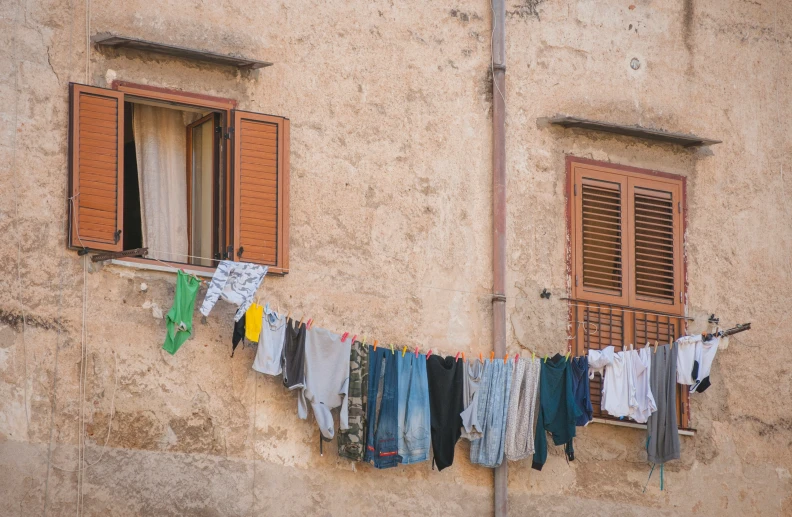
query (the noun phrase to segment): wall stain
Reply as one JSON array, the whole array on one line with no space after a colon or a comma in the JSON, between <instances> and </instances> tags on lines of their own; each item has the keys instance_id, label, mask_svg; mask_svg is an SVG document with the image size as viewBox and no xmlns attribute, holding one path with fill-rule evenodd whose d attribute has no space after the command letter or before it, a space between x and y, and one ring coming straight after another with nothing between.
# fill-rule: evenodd
<instances>
[{"instance_id":1,"label":"wall stain","mask_svg":"<svg viewBox=\"0 0 792 517\"><path fill-rule=\"evenodd\" d=\"M64 331L65 327L59 321L54 318L47 318L31 314L25 314L24 321L26 326L38 328L47 330ZM0 308L0 324L5 324L17 331L21 331L23 320L23 315L19 312L11 310Z\"/></svg>"},{"instance_id":2,"label":"wall stain","mask_svg":"<svg viewBox=\"0 0 792 517\"><path fill-rule=\"evenodd\" d=\"M523 0L517 4L513 4L513 10L506 10L506 16L510 18L517 18L524 19L534 17L538 20L540 19L538 7L546 0Z\"/></svg>"}]
</instances>

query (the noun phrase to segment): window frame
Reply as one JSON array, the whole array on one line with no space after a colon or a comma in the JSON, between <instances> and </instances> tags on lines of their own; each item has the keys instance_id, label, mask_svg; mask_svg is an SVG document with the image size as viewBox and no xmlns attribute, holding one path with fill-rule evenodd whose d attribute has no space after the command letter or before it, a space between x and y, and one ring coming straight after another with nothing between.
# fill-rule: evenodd
<instances>
[{"instance_id":1,"label":"window frame","mask_svg":"<svg viewBox=\"0 0 792 517\"><path fill-rule=\"evenodd\" d=\"M228 260L235 260L237 243L235 242L234 225L239 225L239 221L234 220L235 210L233 157L235 141L231 132L234 128L234 118L237 111L237 100L123 81L114 80L107 88L98 88L112 95L112 91L120 93L122 101L133 102L137 99L152 100L180 106L189 106L207 109L219 113L223 136L220 138L218 163L222 165L224 208L224 225L225 238L222 244L227 253L231 253ZM283 150L281 155L282 161L278 166L279 183L282 187L279 200L278 217L281 230L278 236L278 254L277 263L268 265L270 274L283 275L288 273L289 239L289 195L290 173L289 148L290 143L289 122L287 118L273 115L259 114L272 117L281 121L279 128L285 132L281 135ZM123 262L148 265L156 263L171 265L175 268L184 268L212 274L217 266L206 266L140 257L123 257ZM76 136L74 130L76 122L70 119L69 130L69 151L71 154ZM70 153L69 189L78 173L74 168L73 159ZM73 239L68 242L71 249L83 249ZM70 83L70 93L74 87L91 87L77 83ZM123 138L119 135L119 144L123 152ZM70 235L78 230L70 226ZM123 163L119 163L119 170L123 172ZM69 205L69 217L72 221L71 207ZM118 196L122 195L120 184ZM70 110L73 102L70 98Z\"/></svg>"},{"instance_id":2,"label":"window frame","mask_svg":"<svg viewBox=\"0 0 792 517\"><path fill-rule=\"evenodd\" d=\"M680 323L680 333L685 334L687 330L685 311L687 300L687 257L685 253L685 235L687 224L687 178L680 175L566 155L566 184L567 252L567 267L572 303L586 303L612 305L614 310L636 311L655 318L677 319ZM673 306L638 300L633 291L635 269L633 265L634 246L630 235L627 246L622 240L623 287L625 303L620 302L615 296L600 296L595 293L583 293L582 276L582 251L578 236L579 231L576 204L581 202L582 192L575 193L576 179L580 171L585 169L608 181L615 181L612 176L617 175L625 178L622 184L628 189L623 198L629 200L622 210L622 231L627 234L634 229L633 208L629 198L633 193L632 185L639 185L647 181L658 182L678 190L679 213L676 244L674 249L675 265L678 259L679 271L674 283L680 291ZM687 430L690 423L690 408L688 391L678 386L678 428ZM574 336L573 351L577 356L585 353L585 340L579 336L584 330L571 328L570 333ZM638 332L634 323L628 327L632 336L622 336L625 348ZM570 305L567 320L574 324L576 319L575 306ZM612 342L618 351L623 343ZM597 418L611 419L606 413ZM633 343L638 348L646 343ZM576 287L576 275L581 276ZM628 178L635 178L636 182L630 182Z\"/></svg>"}]
</instances>

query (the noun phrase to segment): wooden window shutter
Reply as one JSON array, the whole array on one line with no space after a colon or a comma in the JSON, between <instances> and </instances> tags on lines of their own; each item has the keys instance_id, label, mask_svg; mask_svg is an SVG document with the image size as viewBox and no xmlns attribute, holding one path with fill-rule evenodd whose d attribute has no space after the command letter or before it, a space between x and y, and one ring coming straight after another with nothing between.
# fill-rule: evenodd
<instances>
[{"instance_id":1,"label":"wooden window shutter","mask_svg":"<svg viewBox=\"0 0 792 517\"><path fill-rule=\"evenodd\" d=\"M682 262L682 221L680 186L676 184L641 178L629 178L629 197L628 232L633 243L630 252L630 305L637 308L661 311L676 314L682 314L683 306L681 294L683 289Z\"/></svg>"},{"instance_id":2,"label":"wooden window shutter","mask_svg":"<svg viewBox=\"0 0 792 517\"><path fill-rule=\"evenodd\" d=\"M69 238L70 246L121 252L123 244L123 162L124 93L71 83L70 88L70 138L69 143L70 165L70 205L71 229Z\"/></svg>"},{"instance_id":3,"label":"wooden window shutter","mask_svg":"<svg viewBox=\"0 0 792 517\"><path fill-rule=\"evenodd\" d=\"M242 261L271 266L271 271L285 273L288 269L288 210L289 178L289 120L284 118L242 111L233 111L233 240L235 259Z\"/></svg>"},{"instance_id":4,"label":"wooden window shutter","mask_svg":"<svg viewBox=\"0 0 792 517\"><path fill-rule=\"evenodd\" d=\"M598 170L585 168L576 168L574 177L573 222L575 231L573 253L574 257L573 288L576 298L609 303L626 305L629 297L628 277L625 265L627 260L629 240L626 230L627 190L627 179L611 175Z\"/></svg>"}]
</instances>

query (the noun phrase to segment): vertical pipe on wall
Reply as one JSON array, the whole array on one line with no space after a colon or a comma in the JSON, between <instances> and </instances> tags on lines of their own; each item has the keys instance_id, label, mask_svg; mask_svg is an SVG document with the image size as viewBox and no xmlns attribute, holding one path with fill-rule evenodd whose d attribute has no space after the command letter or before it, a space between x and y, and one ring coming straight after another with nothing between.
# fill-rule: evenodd
<instances>
[{"instance_id":1,"label":"vertical pipe on wall","mask_svg":"<svg viewBox=\"0 0 792 517\"><path fill-rule=\"evenodd\" d=\"M506 195L505 146L505 0L491 0L492 16L492 45L491 68L493 85L493 115L492 119L493 141L493 317L493 337L495 356L504 358L506 351L506 308L505 285L506 263ZM504 458L503 463L494 471L494 485L495 517L505 517L508 513L508 461Z\"/></svg>"}]
</instances>

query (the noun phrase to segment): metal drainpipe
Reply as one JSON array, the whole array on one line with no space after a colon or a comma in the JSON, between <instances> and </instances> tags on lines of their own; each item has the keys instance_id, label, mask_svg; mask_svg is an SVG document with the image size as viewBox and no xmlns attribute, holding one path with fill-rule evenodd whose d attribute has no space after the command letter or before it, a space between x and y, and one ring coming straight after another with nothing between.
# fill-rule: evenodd
<instances>
[{"instance_id":1,"label":"metal drainpipe","mask_svg":"<svg viewBox=\"0 0 792 517\"><path fill-rule=\"evenodd\" d=\"M492 0L492 46L493 106L492 128L493 132L493 314L493 331L494 351L497 358L504 358L506 351L506 306L505 285L506 263L506 181L505 156L505 0ZM494 487L495 517L504 517L508 515L508 461L504 458L503 463L494 471Z\"/></svg>"}]
</instances>

